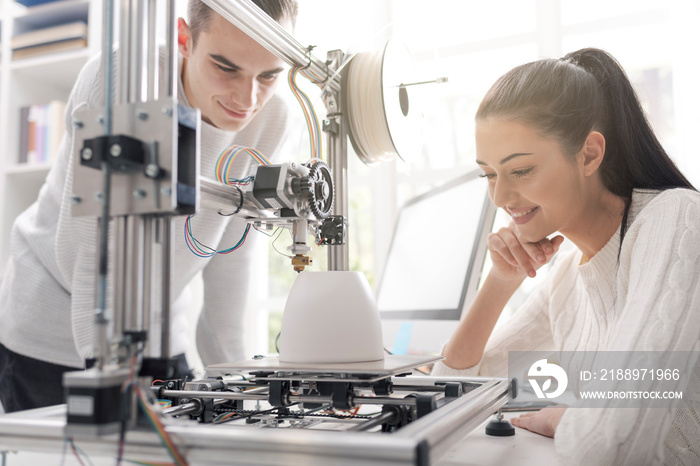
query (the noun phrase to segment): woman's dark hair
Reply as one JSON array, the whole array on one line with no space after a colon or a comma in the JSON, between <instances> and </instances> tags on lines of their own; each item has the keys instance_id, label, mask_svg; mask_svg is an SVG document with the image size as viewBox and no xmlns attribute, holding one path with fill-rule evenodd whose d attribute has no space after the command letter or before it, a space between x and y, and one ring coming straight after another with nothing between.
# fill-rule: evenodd
<instances>
[{"instance_id":1,"label":"woman's dark hair","mask_svg":"<svg viewBox=\"0 0 700 466\"><path fill-rule=\"evenodd\" d=\"M279 23L283 18L288 18L294 27L298 11L298 5L296 0L251 0L269 16ZM188 0L188 19L193 41L195 43L201 31L207 30L209 19L214 11L206 4L201 0Z\"/></svg>"},{"instance_id":2,"label":"woman's dark hair","mask_svg":"<svg viewBox=\"0 0 700 466\"><path fill-rule=\"evenodd\" d=\"M567 54L563 59L544 59L517 67L502 76L490 89L481 103L476 115L477 121L493 117L519 121L538 129L543 135L556 138L566 153L575 154L581 149L590 131L599 131L606 140L605 156L599 169L603 183L608 190L626 200L621 229L621 244L625 235L633 188L643 188L663 190L678 187L695 189L679 170L660 144L647 120L636 94L625 72L614 57L602 50L588 48Z\"/></svg>"}]
</instances>

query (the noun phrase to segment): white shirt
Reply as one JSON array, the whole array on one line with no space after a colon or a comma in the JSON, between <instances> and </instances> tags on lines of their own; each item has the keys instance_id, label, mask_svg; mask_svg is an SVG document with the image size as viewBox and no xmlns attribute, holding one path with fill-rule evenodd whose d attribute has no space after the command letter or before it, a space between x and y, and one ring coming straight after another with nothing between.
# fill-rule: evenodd
<instances>
[{"instance_id":1,"label":"white shirt","mask_svg":"<svg viewBox=\"0 0 700 466\"><path fill-rule=\"evenodd\" d=\"M491 335L481 361L474 367L461 371L454 370L441 363L436 365L432 375L465 375L508 376L508 351L556 350L561 351L694 351L686 366L692 369L689 386L683 389L683 400L674 408L568 408L555 433L555 446L562 464L603 465L700 464L700 366L697 359L700 339L700 194L692 190L674 189L666 191L634 190L629 217L629 227L620 250L619 230L587 264L579 265L582 253L576 250L563 253L554 265L545 283L534 292L510 320Z\"/></svg>"}]
</instances>

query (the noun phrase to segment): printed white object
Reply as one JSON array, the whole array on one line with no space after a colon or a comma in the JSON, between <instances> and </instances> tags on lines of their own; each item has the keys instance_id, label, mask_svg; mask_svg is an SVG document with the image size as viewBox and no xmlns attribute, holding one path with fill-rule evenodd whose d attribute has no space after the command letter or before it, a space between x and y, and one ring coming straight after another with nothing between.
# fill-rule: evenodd
<instances>
[{"instance_id":1,"label":"printed white object","mask_svg":"<svg viewBox=\"0 0 700 466\"><path fill-rule=\"evenodd\" d=\"M304 272L298 275L290 291L283 315L279 349L279 360L283 362L304 363L351 363L383 360L384 356L381 323L373 291L362 273L350 271L328 271L324 272Z\"/></svg>"}]
</instances>

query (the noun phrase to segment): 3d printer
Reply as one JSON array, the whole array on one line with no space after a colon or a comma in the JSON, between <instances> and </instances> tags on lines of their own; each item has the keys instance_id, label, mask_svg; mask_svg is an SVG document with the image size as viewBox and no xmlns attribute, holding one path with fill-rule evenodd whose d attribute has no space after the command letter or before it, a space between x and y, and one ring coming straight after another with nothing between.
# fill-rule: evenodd
<instances>
[{"instance_id":1,"label":"3d printer","mask_svg":"<svg viewBox=\"0 0 700 466\"><path fill-rule=\"evenodd\" d=\"M119 51L120 73L113 87L113 72L105 72L105 106L76 114L75 130L83 142L76 148L74 169L75 189L73 215L99 218L101 229L95 328L95 365L90 369L65 375L66 405L0 417L0 448L61 450L66 438L79 443L86 453L147 461L161 460L169 454L176 465L221 462L244 464L316 464L339 463L430 464L453 442L464 436L516 395L513 379L439 378L412 375L412 369L439 359L434 357L383 355L378 313L365 280L349 270L346 240L347 206L347 137L364 160L372 162L377 149L364 138L351 94L363 66L379 62L380 88L384 93L384 135L398 154L402 143L391 127L414 124L405 77L390 65L406 57L394 45L355 64L337 50L321 62L248 0L205 0L215 11L294 67L298 67L322 84L328 115L323 127L327 139L328 163L317 160L304 164L261 164L254 167L249 185L228 184L225 178L199 173L199 113L179 105L172 76L166 88L154 92L152 60L145 67L135 44L148 40L148 49L155 49L156 14L144 16L143 2L121 2L122 25L131 20L139 34L121 33ZM258 227L281 226L292 231L292 266L301 273L309 264L307 234L312 231L317 243L329 248L329 272L303 273L298 279L285 312L280 357L263 357L208 366L206 380L187 381L169 378L153 382L152 375L169 373L169 228L171 216L195 214L202 204L242 218ZM308 321L324 327L339 322L361 329L366 339L328 342L304 337ZM114 3L107 1L102 69L113 70ZM148 284L154 270L161 270L160 325L149 326L152 307ZM315 309L319 301L304 291L316 287L332 293L343 291L353 297L343 304ZM169 0L166 18L168 69L173 69L175 53L173 1ZM107 309L107 261L114 262L114 310ZM151 251L157 241L161 246L160 263L153 263ZM110 248L108 233L111 221L116 247ZM145 96L127 90L144 88L150 89ZM160 348L148 347L151 341L160 341Z\"/></svg>"}]
</instances>

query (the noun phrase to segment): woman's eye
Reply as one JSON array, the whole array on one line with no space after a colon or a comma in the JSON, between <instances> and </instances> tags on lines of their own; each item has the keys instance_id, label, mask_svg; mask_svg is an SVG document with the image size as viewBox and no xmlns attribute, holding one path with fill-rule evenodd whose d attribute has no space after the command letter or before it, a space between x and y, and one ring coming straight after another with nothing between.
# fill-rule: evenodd
<instances>
[{"instance_id":1,"label":"woman's eye","mask_svg":"<svg viewBox=\"0 0 700 466\"><path fill-rule=\"evenodd\" d=\"M497 175L490 173L482 173L478 175L479 177L484 178L490 179L495 177Z\"/></svg>"},{"instance_id":2,"label":"woman's eye","mask_svg":"<svg viewBox=\"0 0 700 466\"><path fill-rule=\"evenodd\" d=\"M532 170L532 168L528 168L528 169L519 170L515 170L511 173L517 178L521 178L525 176L531 172Z\"/></svg>"}]
</instances>

